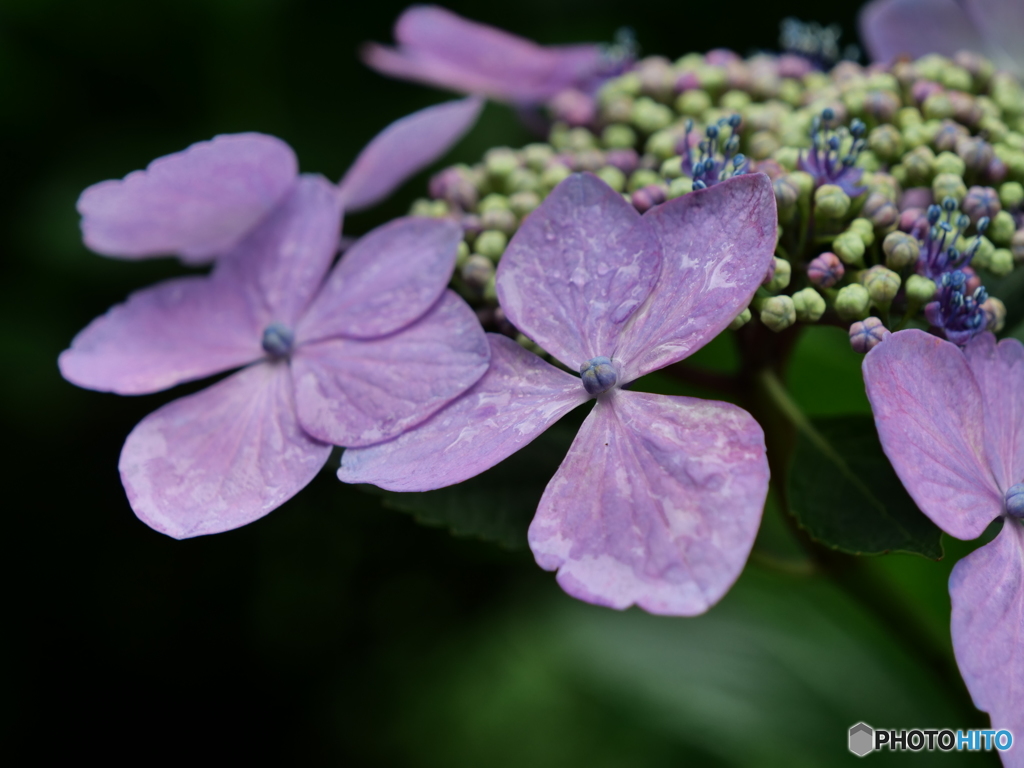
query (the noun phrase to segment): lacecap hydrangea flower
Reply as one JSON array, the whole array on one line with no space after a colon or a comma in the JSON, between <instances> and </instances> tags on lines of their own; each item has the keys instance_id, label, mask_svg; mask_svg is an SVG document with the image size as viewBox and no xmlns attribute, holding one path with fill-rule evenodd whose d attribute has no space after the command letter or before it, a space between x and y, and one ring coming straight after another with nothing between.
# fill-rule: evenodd
<instances>
[{"instance_id":1,"label":"lacecap hydrangea flower","mask_svg":"<svg viewBox=\"0 0 1024 768\"><path fill-rule=\"evenodd\" d=\"M176 278L137 292L81 331L58 361L64 377L78 386L121 394L144 394L233 369L242 369L202 391L170 403L144 418L128 436L118 466L133 510L149 526L179 539L239 527L270 512L304 487L326 463L332 444L363 445L391 438L424 419L474 383L486 371L490 348L472 310L447 288L463 231L455 222L417 218L398 219L360 238L335 265L344 206L370 204L424 162L428 148L437 155L462 131L468 113L463 102L458 122L437 111L391 126L364 151L340 186L308 173L289 180L283 198L268 204L267 178L282 182L289 163L281 162L280 143L265 136L224 137L151 164L149 171L86 192L86 233L135 256L176 251L188 258L218 256L211 275ZM219 221L204 208L209 204L226 217ZM230 170L228 181L209 169ZM254 226L256 209L269 211ZM410 146L417 136L426 137L424 145ZM418 122L423 131L405 132ZM106 193L106 205L95 204Z\"/></svg>"},{"instance_id":2,"label":"lacecap hydrangea flower","mask_svg":"<svg viewBox=\"0 0 1024 768\"><path fill-rule=\"evenodd\" d=\"M501 308L514 326L581 377L564 372L503 335L490 334L491 363L487 373L471 390L417 428L388 443L344 452L339 477L345 482L374 484L395 491L424 491L463 481L489 468L526 445L566 413L589 400L596 401L563 463L547 486L529 531L529 544L542 568L558 571L559 584L576 598L620 609L635 603L654 614L697 615L719 600L740 573L758 528L769 480L762 429L748 413L731 404L629 391L629 385L645 374L684 359L720 333L747 305L771 265L776 233L775 199L769 179L762 174L742 175L641 213L593 174L576 174L563 181L520 226L499 263L496 286Z\"/></svg>"},{"instance_id":3,"label":"lacecap hydrangea flower","mask_svg":"<svg viewBox=\"0 0 1024 768\"><path fill-rule=\"evenodd\" d=\"M866 356L863 365L866 386L882 445L905 487L922 511L950 536L971 540L982 534L994 519L1004 518L997 537L956 564L950 578L953 647L960 670L977 707L991 715L993 729L1009 729L1017 737L1024 733L1024 345L1011 338L997 343L991 332L977 335L963 348L916 330L894 332ZM1016 743L1002 757L1006 766L1024 766L1024 749Z\"/></svg>"},{"instance_id":4,"label":"lacecap hydrangea flower","mask_svg":"<svg viewBox=\"0 0 1024 768\"><path fill-rule=\"evenodd\" d=\"M176 255L188 263L205 263L232 250L279 205L285 204L299 184L298 161L291 147L276 137L255 133L222 135L153 161L145 170L135 171L123 179L102 181L84 190L77 203L85 245L95 252L107 256L129 259ZM474 125L483 103L477 98L469 98L426 108L392 123L365 147L338 186L336 194L344 211L355 212L379 203L408 178L440 157Z\"/></svg>"}]
</instances>

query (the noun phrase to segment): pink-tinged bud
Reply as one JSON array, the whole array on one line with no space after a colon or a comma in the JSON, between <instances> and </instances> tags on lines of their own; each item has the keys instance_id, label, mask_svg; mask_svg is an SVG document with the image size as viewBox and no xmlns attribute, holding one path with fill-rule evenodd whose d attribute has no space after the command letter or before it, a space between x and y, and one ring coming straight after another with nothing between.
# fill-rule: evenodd
<instances>
[{"instance_id":1,"label":"pink-tinged bud","mask_svg":"<svg viewBox=\"0 0 1024 768\"><path fill-rule=\"evenodd\" d=\"M955 119L959 122L967 126L975 126L982 118L984 114L974 97L969 94L959 91L948 91L948 96L953 105Z\"/></svg>"},{"instance_id":2,"label":"pink-tinged bud","mask_svg":"<svg viewBox=\"0 0 1024 768\"><path fill-rule=\"evenodd\" d=\"M549 112L554 120L564 122L574 127L584 126L592 123L596 117L597 111L596 103L591 96L576 89L569 88L562 91L555 95L548 103Z\"/></svg>"},{"instance_id":3,"label":"pink-tinged bud","mask_svg":"<svg viewBox=\"0 0 1024 768\"><path fill-rule=\"evenodd\" d=\"M877 317L869 317L864 320L852 324L849 329L849 335L851 346L858 353L865 354L892 334Z\"/></svg>"},{"instance_id":4,"label":"pink-tinged bud","mask_svg":"<svg viewBox=\"0 0 1024 768\"><path fill-rule=\"evenodd\" d=\"M899 212L895 204L882 193L874 192L869 195L862 208L860 216L869 220L876 229L886 229L894 225L899 217Z\"/></svg>"},{"instance_id":5,"label":"pink-tinged bud","mask_svg":"<svg viewBox=\"0 0 1024 768\"><path fill-rule=\"evenodd\" d=\"M948 119L943 121L932 142L937 151L954 151L958 140L962 138L970 135L969 130L958 123Z\"/></svg>"},{"instance_id":6,"label":"pink-tinged bud","mask_svg":"<svg viewBox=\"0 0 1024 768\"><path fill-rule=\"evenodd\" d=\"M981 279L971 266L965 266L960 268L967 278L965 286L965 295L972 295L977 288L981 287L982 283Z\"/></svg>"},{"instance_id":7,"label":"pink-tinged bud","mask_svg":"<svg viewBox=\"0 0 1024 768\"><path fill-rule=\"evenodd\" d=\"M956 146L956 153L964 162L967 169L979 172L986 171L994 157L993 147L981 137L965 137L958 140Z\"/></svg>"},{"instance_id":8,"label":"pink-tinged bud","mask_svg":"<svg viewBox=\"0 0 1024 768\"><path fill-rule=\"evenodd\" d=\"M972 186L965 197L961 204L961 210L970 217L972 223L976 224L983 217L994 218L1003 209L997 191L990 187Z\"/></svg>"},{"instance_id":9,"label":"pink-tinged bud","mask_svg":"<svg viewBox=\"0 0 1024 768\"><path fill-rule=\"evenodd\" d=\"M709 50L705 56L706 63L713 66L724 66L731 62L738 62L742 61L741 57L736 53L728 49L720 48Z\"/></svg>"},{"instance_id":10,"label":"pink-tinged bud","mask_svg":"<svg viewBox=\"0 0 1024 768\"><path fill-rule=\"evenodd\" d=\"M800 79L813 70L813 66L809 60L803 57L792 54L781 54L778 60L778 73L780 77L787 78Z\"/></svg>"},{"instance_id":11,"label":"pink-tinged bud","mask_svg":"<svg viewBox=\"0 0 1024 768\"><path fill-rule=\"evenodd\" d=\"M617 168L629 177L638 167L639 163L639 157L636 151L631 148L609 150L605 156L605 160L606 164Z\"/></svg>"},{"instance_id":12,"label":"pink-tinged bud","mask_svg":"<svg viewBox=\"0 0 1024 768\"><path fill-rule=\"evenodd\" d=\"M635 191L632 195L632 204L640 213L644 213L651 208L666 201L666 189L661 185L651 184Z\"/></svg>"},{"instance_id":13,"label":"pink-tinged bud","mask_svg":"<svg viewBox=\"0 0 1024 768\"><path fill-rule=\"evenodd\" d=\"M863 66L853 61L845 60L838 63L833 69L831 74L833 78L837 83L841 83L863 77L864 73Z\"/></svg>"},{"instance_id":14,"label":"pink-tinged bud","mask_svg":"<svg viewBox=\"0 0 1024 768\"><path fill-rule=\"evenodd\" d=\"M914 101L920 105L929 97L935 94L943 92L943 87L937 82L922 79L915 82L911 89L911 95Z\"/></svg>"},{"instance_id":15,"label":"pink-tinged bud","mask_svg":"<svg viewBox=\"0 0 1024 768\"><path fill-rule=\"evenodd\" d=\"M457 166L453 166L442 170L432 177L429 184L429 192L432 198L445 200L453 207L465 210L470 210L475 207L478 201L478 191L469 169Z\"/></svg>"},{"instance_id":16,"label":"pink-tinged bud","mask_svg":"<svg viewBox=\"0 0 1024 768\"><path fill-rule=\"evenodd\" d=\"M921 216L934 201L932 191L930 187L913 187L906 190L901 197L899 207L900 211L904 212L910 209L919 209Z\"/></svg>"},{"instance_id":17,"label":"pink-tinged bud","mask_svg":"<svg viewBox=\"0 0 1024 768\"><path fill-rule=\"evenodd\" d=\"M701 89L701 82L695 71L684 71L677 79L675 85L675 92L680 93L687 91L696 90Z\"/></svg>"},{"instance_id":18,"label":"pink-tinged bud","mask_svg":"<svg viewBox=\"0 0 1024 768\"><path fill-rule=\"evenodd\" d=\"M807 271L808 280L818 288L829 288L837 284L843 277L845 273L845 268L841 260L834 253L826 252L816 257L808 264Z\"/></svg>"},{"instance_id":19,"label":"pink-tinged bud","mask_svg":"<svg viewBox=\"0 0 1024 768\"><path fill-rule=\"evenodd\" d=\"M911 233L917 236L918 232L923 225L925 233L928 227L927 219L923 210L918 208L908 208L901 213L898 224L898 229L904 232Z\"/></svg>"},{"instance_id":20,"label":"pink-tinged bud","mask_svg":"<svg viewBox=\"0 0 1024 768\"><path fill-rule=\"evenodd\" d=\"M901 105L900 98L890 91L884 90L875 90L868 93L864 102L864 109L867 114L873 117L880 123L891 123L899 109Z\"/></svg>"},{"instance_id":21,"label":"pink-tinged bud","mask_svg":"<svg viewBox=\"0 0 1024 768\"><path fill-rule=\"evenodd\" d=\"M1008 167L998 156L994 156L987 170L987 177L990 183L995 184L1001 184L1006 178L1008 174Z\"/></svg>"}]
</instances>

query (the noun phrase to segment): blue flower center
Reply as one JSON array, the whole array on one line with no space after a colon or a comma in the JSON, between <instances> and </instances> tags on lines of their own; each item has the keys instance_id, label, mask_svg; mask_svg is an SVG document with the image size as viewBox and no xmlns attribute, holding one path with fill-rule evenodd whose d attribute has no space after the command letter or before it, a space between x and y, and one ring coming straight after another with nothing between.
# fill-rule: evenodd
<instances>
[{"instance_id":1,"label":"blue flower center","mask_svg":"<svg viewBox=\"0 0 1024 768\"><path fill-rule=\"evenodd\" d=\"M580 372L584 387L589 394L598 395L611 389L617 383L617 371L608 357L598 356L580 365Z\"/></svg>"},{"instance_id":2,"label":"blue flower center","mask_svg":"<svg viewBox=\"0 0 1024 768\"><path fill-rule=\"evenodd\" d=\"M1005 499L1007 514L1018 519L1024 519L1024 483L1018 483L1008 489Z\"/></svg>"},{"instance_id":3,"label":"blue flower center","mask_svg":"<svg viewBox=\"0 0 1024 768\"><path fill-rule=\"evenodd\" d=\"M282 323L273 322L265 328L262 338L262 347L270 356L280 358L287 357L293 351L294 337L294 332Z\"/></svg>"}]
</instances>

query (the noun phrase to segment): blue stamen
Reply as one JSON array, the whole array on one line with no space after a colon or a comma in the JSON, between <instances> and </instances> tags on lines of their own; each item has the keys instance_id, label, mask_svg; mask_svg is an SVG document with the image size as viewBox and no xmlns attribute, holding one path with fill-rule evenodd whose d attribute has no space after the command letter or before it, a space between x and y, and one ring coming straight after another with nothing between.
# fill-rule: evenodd
<instances>
[{"instance_id":1,"label":"blue stamen","mask_svg":"<svg viewBox=\"0 0 1024 768\"><path fill-rule=\"evenodd\" d=\"M617 372L609 357L598 356L580 365L580 372L584 387L589 394L598 395L611 389L617 382Z\"/></svg>"},{"instance_id":2,"label":"blue stamen","mask_svg":"<svg viewBox=\"0 0 1024 768\"><path fill-rule=\"evenodd\" d=\"M262 349L273 357L286 357L292 352L294 341L294 332L282 323L273 322L264 329L262 340Z\"/></svg>"}]
</instances>

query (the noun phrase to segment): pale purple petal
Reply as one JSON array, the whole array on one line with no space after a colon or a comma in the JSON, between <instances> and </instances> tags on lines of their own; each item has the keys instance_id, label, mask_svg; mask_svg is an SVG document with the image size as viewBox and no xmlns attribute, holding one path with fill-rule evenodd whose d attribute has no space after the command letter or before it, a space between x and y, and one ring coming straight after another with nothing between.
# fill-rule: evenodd
<instances>
[{"instance_id":1,"label":"pale purple petal","mask_svg":"<svg viewBox=\"0 0 1024 768\"><path fill-rule=\"evenodd\" d=\"M398 50L372 44L363 49L363 59L367 65L383 73L468 93L479 93L501 100L517 102L543 102L558 92L594 74L602 64L601 48L595 45L580 45L546 48L493 27L470 21L437 6L413 6L405 11L396 22L394 36L399 45Z\"/></svg>"},{"instance_id":2,"label":"pale purple petal","mask_svg":"<svg viewBox=\"0 0 1024 768\"><path fill-rule=\"evenodd\" d=\"M974 338L964 350L972 372L982 392L985 415L985 432L987 457L999 488L1005 492L1011 486L1024 480L1024 344L1015 339L1006 339L998 343L992 333L984 333Z\"/></svg>"},{"instance_id":3,"label":"pale purple petal","mask_svg":"<svg viewBox=\"0 0 1024 768\"><path fill-rule=\"evenodd\" d=\"M153 392L246 364L262 357L261 340L262 328L254 318L251 306L237 284L225 279L195 276L173 279L133 293L124 304L116 305L83 329L58 359L63 378L81 387L125 395Z\"/></svg>"},{"instance_id":4,"label":"pale purple petal","mask_svg":"<svg viewBox=\"0 0 1024 768\"><path fill-rule=\"evenodd\" d=\"M985 48L978 50L989 55L997 66L1008 69L1020 75L1024 73L1024 4L1019 0L963 0L964 9L987 44Z\"/></svg>"},{"instance_id":5,"label":"pale purple petal","mask_svg":"<svg viewBox=\"0 0 1024 768\"><path fill-rule=\"evenodd\" d=\"M628 381L687 357L721 332L747 306L773 262L777 222L775 199L770 179L764 174L747 174L673 200L651 210L644 218L660 241L662 257L661 275L647 300L630 321L613 356L622 367L619 381Z\"/></svg>"},{"instance_id":6,"label":"pale purple petal","mask_svg":"<svg viewBox=\"0 0 1024 768\"><path fill-rule=\"evenodd\" d=\"M475 124L483 104L482 100L473 97L426 108L395 121L382 131L363 149L340 183L339 190L345 209L352 212L367 208L385 198L407 179L443 156Z\"/></svg>"},{"instance_id":7,"label":"pale purple petal","mask_svg":"<svg viewBox=\"0 0 1024 768\"><path fill-rule=\"evenodd\" d=\"M315 296L337 252L342 214L335 187L321 176L303 175L289 196L266 220L232 251L219 261L215 271L216 277L235 282L242 286L262 326L276 321L293 328Z\"/></svg>"},{"instance_id":8,"label":"pale purple petal","mask_svg":"<svg viewBox=\"0 0 1024 768\"><path fill-rule=\"evenodd\" d=\"M562 465L546 489L529 532L529 542L540 567L558 571L558 582L569 594L586 601L620 609L636 604L653 614L692 615L703 613L723 596L741 572L755 538L767 492L769 476L763 433L756 421L742 409L727 403L615 390L613 397L600 399L582 427Z\"/></svg>"},{"instance_id":9,"label":"pale purple petal","mask_svg":"<svg viewBox=\"0 0 1024 768\"><path fill-rule=\"evenodd\" d=\"M492 356L487 372L470 390L418 427L391 441L367 448L344 451L338 477L346 483L370 483L393 491L427 491L464 481L495 465L530 442L568 412L589 398L579 379L552 366L506 337L496 334L487 334Z\"/></svg>"},{"instance_id":10,"label":"pale purple petal","mask_svg":"<svg viewBox=\"0 0 1024 768\"><path fill-rule=\"evenodd\" d=\"M897 332L866 354L862 367L868 396L883 449L912 498L927 516L948 534L963 539L976 538L1003 509L1003 499L985 455L983 397L965 356L957 346L916 329Z\"/></svg>"},{"instance_id":11,"label":"pale purple petal","mask_svg":"<svg viewBox=\"0 0 1024 768\"><path fill-rule=\"evenodd\" d=\"M291 148L276 137L253 133L216 136L212 141L197 143L183 151L154 160L146 170L133 172L122 180L110 180L93 185L84 191L77 202L85 245L103 255L130 258L177 254L197 263L229 250L280 202L294 185L297 173L297 160Z\"/></svg>"},{"instance_id":12,"label":"pale purple petal","mask_svg":"<svg viewBox=\"0 0 1024 768\"><path fill-rule=\"evenodd\" d=\"M875 0L862 9L858 20L861 37L872 60L888 64L903 54L915 59L928 53L938 53L950 56L963 49L986 53L987 46L966 12L955 0Z\"/></svg>"},{"instance_id":13,"label":"pale purple petal","mask_svg":"<svg viewBox=\"0 0 1024 768\"><path fill-rule=\"evenodd\" d=\"M421 319L393 335L371 340L331 339L300 346L294 355L292 364L300 423L312 436L338 445L363 446L390 439L428 418L478 381L487 369L491 350L476 315L462 299L448 290Z\"/></svg>"},{"instance_id":14,"label":"pale purple petal","mask_svg":"<svg viewBox=\"0 0 1024 768\"><path fill-rule=\"evenodd\" d=\"M624 326L648 295L658 277L661 258L657 238L634 208L609 186L592 174L574 174L559 184L537 209L527 218L509 243L497 269L497 292L501 306L513 325L571 369L597 356L611 356Z\"/></svg>"},{"instance_id":15,"label":"pale purple petal","mask_svg":"<svg viewBox=\"0 0 1024 768\"><path fill-rule=\"evenodd\" d=\"M326 463L332 447L308 437L296 420L291 377L286 363L262 363L243 370L198 393L167 404L142 420L127 437L119 463L121 478L133 510L148 526L178 539L235 529L267 514L304 488Z\"/></svg>"},{"instance_id":16,"label":"pale purple petal","mask_svg":"<svg viewBox=\"0 0 1024 768\"><path fill-rule=\"evenodd\" d=\"M997 538L958 562L952 572L949 583L952 606L951 628L954 651L960 671L977 708L990 713L992 729L1007 729L1014 735L1014 743L1009 751L1000 753L1005 766L1024 767L1024 649L1024 524L1007 517Z\"/></svg>"},{"instance_id":17,"label":"pale purple petal","mask_svg":"<svg viewBox=\"0 0 1024 768\"><path fill-rule=\"evenodd\" d=\"M452 274L462 231L459 225L449 220L418 218L401 218L377 228L361 238L348 249L328 278L299 325L297 337L300 342L342 335L353 338L375 338L398 330L423 315L440 297Z\"/></svg>"}]
</instances>

